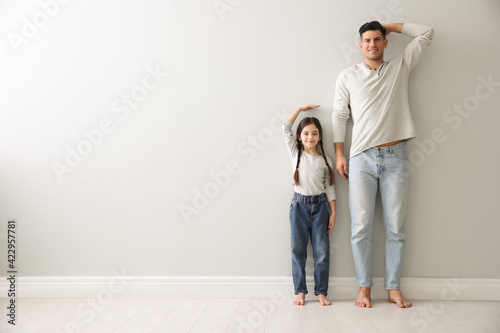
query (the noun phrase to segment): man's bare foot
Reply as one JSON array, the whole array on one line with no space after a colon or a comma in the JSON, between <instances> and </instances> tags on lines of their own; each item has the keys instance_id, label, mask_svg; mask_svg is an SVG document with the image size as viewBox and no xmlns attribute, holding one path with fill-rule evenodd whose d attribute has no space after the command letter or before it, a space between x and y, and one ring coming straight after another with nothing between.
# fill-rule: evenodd
<instances>
[{"instance_id":1,"label":"man's bare foot","mask_svg":"<svg viewBox=\"0 0 500 333\"><path fill-rule=\"evenodd\" d=\"M331 305L331 302L327 299L325 295L321 294L318 294L318 298L319 302L322 306L327 306Z\"/></svg>"},{"instance_id":2,"label":"man's bare foot","mask_svg":"<svg viewBox=\"0 0 500 333\"><path fill-rule=\"evenodd\" d=\"M400 308L410 308L412 305L412 303L404 297L400 290L396 289L392 289L394 290L388 290L388 301L394 303Z\"/></svg>"},{"instance_id":3,"label":"man's bare foot","mask_svg":"<svg viewBox=\"0 0 500 333\"><path fill-rule=\"evenodd\" d=\"M303 306L305 302L305 293L299 293L298 292L297 297L293 303L295 305Z\"/></svg>"},{"instance_id":4,"label":"man's bare foot","mask_svg":"<svg viewBox=\"0 0 500 333\"><path fill-rule=\"evenodd\" d=\"M366 307L370 308L372 307L371 302L371 288L367 287L360 287L359 293L358 297L355 302L355 305L359 307Z\"/></svg>"}]
</instances>

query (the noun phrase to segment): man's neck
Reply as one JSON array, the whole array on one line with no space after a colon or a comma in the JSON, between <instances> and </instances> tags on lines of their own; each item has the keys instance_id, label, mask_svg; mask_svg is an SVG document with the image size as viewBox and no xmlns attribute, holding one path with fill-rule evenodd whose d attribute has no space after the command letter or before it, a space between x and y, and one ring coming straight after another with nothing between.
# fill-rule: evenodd
<instances>
[{"instance_id":1,"label":"man's neck","mask_svg":"<svg viewBox=\"0 0 500 333\"><path fill-rule=\"evenodd\" d=\"M382 65L384 61L383 58L379 60L370 60L365 58L365 59L364 63L369 67L374 70L378 70L381 65Z\"/></svg>"}]
</instances>

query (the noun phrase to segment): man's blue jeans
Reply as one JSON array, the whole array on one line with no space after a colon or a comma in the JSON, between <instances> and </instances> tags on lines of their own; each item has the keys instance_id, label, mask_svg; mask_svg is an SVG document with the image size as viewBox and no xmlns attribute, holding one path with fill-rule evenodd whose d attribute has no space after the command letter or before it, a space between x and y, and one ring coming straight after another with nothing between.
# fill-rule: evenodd
<instances>
[{"instance_id":1,"label":"man's blue jeans","mask_svg":"<svg viewBox=\"0 0 500 333\"><path fill-rule=\"evenodd\" d=\"M349 202L352 222L351 229L351 241L358 283L360 287L372 287L372 231L377 190L379 187L381 196L385 231L385 289L400 289L401 264L405 240L404 233L404 224L407 207L408 179L408 162L405 142L387 147L374 147L350 158L349 165Z\"/></svg>"},{"instance_id":2,"label":"man's blue jeans","mask_svg":"<svg viewBox=\"0 0 500 333\"><path fill-rule=\"evenodd\" d=\"M307 196L295 193L290 208L291 236L292 258L292 270L295 294L300 293L307 293L305 270L306 264L308 239L310 238L312 243L314 264L314 278L315 284L314 291L315 295L322 294L326 296L328 287L330 251L329 237L327 231L330 215L329 206L326 194L314 196Z\"/></svg>"}]
</instances>

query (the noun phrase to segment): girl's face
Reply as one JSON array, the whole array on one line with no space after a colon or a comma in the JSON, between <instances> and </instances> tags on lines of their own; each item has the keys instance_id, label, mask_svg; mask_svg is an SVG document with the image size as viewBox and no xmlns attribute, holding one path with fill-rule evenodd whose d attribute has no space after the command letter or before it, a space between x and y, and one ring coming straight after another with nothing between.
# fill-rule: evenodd
<instances>
[{"instance_id":1,"label":"girl's face","mask_svg":"<svg viewBox=\"0 0 500 333\"><path fill-rule=\"evenodd\" d=\"M320 132L319 134L319 130L314 124L310 124L306 126L305 126L302 131L299 139L303 144L305 148L307 148L311 149L315 148L318 143L321 139Z\"/></svg>"}]
</instances>

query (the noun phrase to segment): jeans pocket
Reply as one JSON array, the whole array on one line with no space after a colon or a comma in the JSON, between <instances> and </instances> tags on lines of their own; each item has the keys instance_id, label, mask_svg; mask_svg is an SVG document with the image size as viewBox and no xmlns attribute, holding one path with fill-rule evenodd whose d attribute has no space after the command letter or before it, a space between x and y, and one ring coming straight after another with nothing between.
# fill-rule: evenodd
<instances>
[{"instance_id":1,"label":"jeans pocket","mask_svg":"<svg viewBox=\"0 0 500 333\"><path fill-rule=\"evenodd\" d=\"M406 149L399 149L395 151L394 150L393 154L395 157L401 160L408 160L407 151Z\"/></svg>"}]
</instances>

